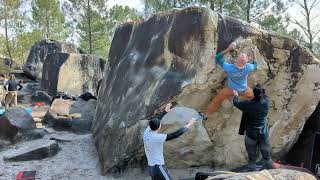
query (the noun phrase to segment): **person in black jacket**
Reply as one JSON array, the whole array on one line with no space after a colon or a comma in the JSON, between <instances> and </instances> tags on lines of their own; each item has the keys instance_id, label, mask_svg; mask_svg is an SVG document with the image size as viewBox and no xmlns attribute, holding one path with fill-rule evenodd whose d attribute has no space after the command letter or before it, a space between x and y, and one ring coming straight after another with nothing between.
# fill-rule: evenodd
<instances>
[{"instance_id":1,"label":"person in black jacket","mask_svg":"<svg viewBox=\"0 0 320 180\"><path fill-rule=\"evenodd\" d=\"M5 84L4 86L6 91L7 91L7 94L5 98L5 106L7 110L8 108L11 103L13 99L13 101L14 106L17 106L17 91L22 89L23 87L20 83L15 80L15 78L14 74L10 74L9 79Z\"/></svg>"},{"instance_id":2,"label":"person in black jacket","mask_svg":"<svg viewBox=\"0 0 320 180\"><path fill-rule=\"evenodd\" d=\"M192 118L187 125L172 133L168 134L162 134L158 132L161 128L161 120L166 113L172 110L171 108L172 104L170 103L166 105L165 110L156 117L153 118L149 121L149 125L144 132L143 139L144 143L145 155L146 153L149 169L149 173L152 179L153 180L171 180L173 179L166 166L165 165L163 153L163 146L164 142L172 140L180 136L186 132L189 128L195 124L196 120L195 118Z\"/></svg>"},{"instance_id":3,"label":"person in black jacket","mask_svg":"<svg viewBox=\"0 0 320 180\"><path fill-rule=\"evenodd\" d=\"M258 84L253 88L254 98L251 100L239 101L237 92L233 91L234 95L233 104L239 109L243 112L242 118L240 126L239 134L245 133L245 145L248 155L249 162L248 163L248 167L250 171L255 171L256 169L257 151L257 147L261 153L264 166L266 169L270 169L274 168L274 164L271 158L271 148L269 140L268 120L267 117L269 110L269 100L266 94L265 90L262 86Z\"/></svg>"}]
</instances>

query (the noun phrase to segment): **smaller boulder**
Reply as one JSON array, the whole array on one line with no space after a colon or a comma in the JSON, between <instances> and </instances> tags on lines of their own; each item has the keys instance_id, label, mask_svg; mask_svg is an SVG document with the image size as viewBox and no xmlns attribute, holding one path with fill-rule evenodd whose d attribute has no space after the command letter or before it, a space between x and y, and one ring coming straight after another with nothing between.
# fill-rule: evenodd
<instances>
[{"instance_id":1,"label":"smaller boulder","mask_svg":"<svg viewBox=\"0 0 320 180\"><path fill-rule=\"evenodd\" d=\"M8 110L1 116L0 117L0 136L7 138L12 138L19 132L25 133L26 132L36 128L35 122L34 121L32 117L24 108L18 107L13 107Z\"/></svg>"},{"instance_id":2,"label":"smaller boulder","mask_svg":"<svg viewBox=\"0 0 320 180\"><path fill-rule=\"evenodd\" d=\"M312 175L307 173L294 170L286 169L274 169L270 170L265 170L256 172L242 173L227 174L214 176L215 177L210 177L206 180L233 180L235 179L240 180L257 179L276 180L288 179L293 180L316 180L316 178Z\"/></svg>"},{"instance_id":3,"label":"smaller boulder","mask_svg":"<svg viewBox=\"0 0 320 180\"><path fill-rule=\"evenodd\" d=\"M203 124L203 117L194 109L186 107L174 107L172 111L168 112L162 119L162 126L161 131L167 134L175 131L184 126L193 118L197 119L197 122L194 127L188 130L189 131L179 138L171 142L164 145L166 162L169 165L176 167L190 166L194 166L209 165L212 160L212 156L202 156L205 154L210 154L213 144Z\"/></svg>"},{"instance_id":4,"label":"smaller boulder","mask_svg":"<svg viewBox=\"0 0 320 180\"><path fill-rule=\"evenodd\" d=\"M45 124L58 130L70 130L76 133L86 133L90 132L96 105L96 100L91 99L87 101L80 99L76 101L60 99L55 99L46 114L43 120Z\"/></svg>"},{"instance_id":5,"label":"smaller boulder","mask_svg":"<svg viewBox=\"0 0 320 180\"><path fill-rule=\"evenodd\" d=\"M38 139L40 140L30 141L26 142L19 145L18 146L18 147L14 149L10 149L5 152L4 153L3 159L6 161L19 161L38 160L43 159L49 157L51 157L57 154L60 149L59 146L56 141L43 139Z\"/></svg>"},{"instance_id":6,"label":"smaller boulder","mask_svg":"<svg viewBox=\"0 0 320 180\"><path fill-rule=\"evenodd\" d=\"M34 91L36 92L32 93L31 100L34 102L45 102L46 104L50 104L52 100L52 98L47 92L43 91Z\"/></svg>"}]
</instances>

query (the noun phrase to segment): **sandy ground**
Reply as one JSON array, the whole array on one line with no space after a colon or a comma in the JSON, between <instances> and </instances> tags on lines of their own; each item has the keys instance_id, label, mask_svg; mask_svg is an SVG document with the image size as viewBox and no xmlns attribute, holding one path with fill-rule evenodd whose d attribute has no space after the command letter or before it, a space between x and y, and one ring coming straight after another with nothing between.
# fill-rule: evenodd
<instances>
[{"instance_id":1,"label":"sandy ground","mask_svg":"<svg viewBox=\"0 0 320 180\"><path fill-rule=\"evenodd\" d=\"M122 174L102 176L100 174L100 167L97 152L95 148L91 134L85 135L77 135L66 132L58 132L56 135L69 140L70 138L71 142L58 142L61 149L58 154L52 157L41 160L28 161L24 162L3 162L3 156L4 152L0 152L0 180L7 180L14 179L19 170L37 170L37 178L43 180L74 180L116 180L150 180L146 171L141 169L130 169ZM208 168L191 168L189 169L170 169L175 179L179 179L194 176L195 173L199 171L213 171Z\"/></svg>"}]
</instances>

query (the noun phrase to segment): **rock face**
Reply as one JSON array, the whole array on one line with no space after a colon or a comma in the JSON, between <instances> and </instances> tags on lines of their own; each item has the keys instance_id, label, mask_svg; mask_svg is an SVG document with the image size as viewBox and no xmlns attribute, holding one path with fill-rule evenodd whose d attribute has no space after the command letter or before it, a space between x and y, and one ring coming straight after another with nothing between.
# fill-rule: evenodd
<instances>
[{"instance_id":1,"label":"rock face","mask_svg":"<svg viewBox=\"0 0 320 180\"><path fill-rule=\"evenodd\" d=\"M245 51L252 57L251 48L257 47L259 51L257 58L258 66L258 71L250 75L248 84L252 87L256 83L262 83L266 88L271 100L271 106L269 118L270 133L274 156L280 156L286 153L296 141L306 121L318 104L320 98L319 61L308 51L297 44L294 40L255 28L246 23L227 16L221 16L208 9L200 8L188 8L181 10L175 10L167 13L155 15L146 21L134 24L126 24L116 29L109 56L109 68L101 84L93 127L93 134L104 173L122 168L140 166L146 162L142 159L126 155L133 154L133 150L127 148L127 143L117 143L122 141L129 142L127 139L137 142L137 146L142 148L138 140L141 136L131 137L132 133L127 133L139 126L140 121L146 119L163 108L165 103L175 100L180 105L205 111L211 100L224 85L226 77L219 66L215 64L212 55L225 49L232 41L236 41L238 45L235 52L226 56L231 63L238 52ZM203 126L211 139L201 146L210 147L205 151L208 158L193 159L201 155L195 155L181 165L186 167L197 164L231 168L246 164L246 152L244 146L243 137L237 134L241 116L241 112L233 107L230 101L226 100L219 111L210 116ZM172 156L165 152L165 158L169 167L174 168L179 165L171 160ZM185 152L192 152L194 147L192 139L186 139ZM166 151L175 152L175 147L170 147L169 142ZM128 149L121 154L114 152L120 149ZM136 157L140 157L140 149L136 147ZM130 162L120 157L131 157ZM173 131L175 126L167 130ZM179 153L175 158L180 157Z\"/></svg>"},{"instance_id":2,"label":"rock face","mask_svg":"<svg viewBox=\"0 0 320 180\"><path fill-rule=\"evenodd\" d=\"M28 57L26 63L23 68L24 72L31 78L34 79L41 80L42 76L42 71L43 63L47 56L51 53L79 53L78 49L73 45L58 41L46 39L44 39L34 44L31 49Z\"/></svg>"},{"instance_id":3,"label":"rock face","mask_svg":"<svg viewBox=\"0 0 320 180\"><path fill-rule=\"evenodd\" d=\"M50 126L59 129L63 129L70 130L76 133L85 133L90 132L92 126L92 122L95 110L96 104L96 100L92 100L86 101L80 99L77 101L68 100L60 99L55 99L44 117L43 121Z\"/></svg>"},{"instance_id":4,"label":"rock face","mask_svg":"<svg viewBox=\"0 0 320 180\"><path fill-rule=\"evenodd\" d=\"M32 117L24 108L18 107L13 107L4 113L4 115L0 116L0 136L6 137L8 138L12 138L19 132L26 132L35 128L35 123Z\"/></svg>"},{"instance_id":5,"label":"rock face","mask_svg":"<svg viewBox=\"0 0 320 180\"><path fill-rule=\"evenodd\" d=\"M11 149L6 152L5 153L3 159L7 161L22 161L37 160L42 159L53 156L57 154L59 150L59 145L55 142L57 141L40 139L41 140L29 141L21 144L15 149Z\"/></svg>"},{"instance_id":6,"label":"rock face","mask_svg":"<svg viewBox=\"0 0 320 180\"><path fill-rule=\"evenodd\" d=\"M316 178L310 174L304 172L300 172L295 170L281 169L276 169L272 170L264 170L259 172L243 173L238 173L227 175L220 175L208 178L207 180L253 180L257 179L270 180L283 180L287 179L294 180L316 180Z\"/></svg>"},{"instance_id":7,"label":"rock face","mask_svg":"<svg viewBox=\"0 0 320 180\"><path fill-rule=\"evenodd\" d=\"M49 93L49 95L54 96L58 91L66 92L73 95L79 95L85 92L89 92L93 94L97 94L97 89L99 81L103 78L105 67L106 61L93 55L84 54L62 53L54 53L47 56L43 66L43 71L41 83L41 89L42 89Z\"/></svg>"},{"instance_id":8,"label":"rock face","mask_svg":"<svg viewBox=\"0 0 320 180\"><path fill-rule=\"evenodd\" d=\"M166 163L170 164L175 167L191 167L198 166L211 165L210 163L213 159L213 157L207 156L204 154L210 154L213 147L211 140L204 126L201 118L199 119L196 117L199 117L198 112L193 109L184 107L176 107L170 112L165 115L162 120L162 133L171 133L176 130L186 125L191 118L197 118L197 122L193 128L179 138L171 142L165 143L164 150L167 154L166 159Z\"/></svg>"}]
</instances>

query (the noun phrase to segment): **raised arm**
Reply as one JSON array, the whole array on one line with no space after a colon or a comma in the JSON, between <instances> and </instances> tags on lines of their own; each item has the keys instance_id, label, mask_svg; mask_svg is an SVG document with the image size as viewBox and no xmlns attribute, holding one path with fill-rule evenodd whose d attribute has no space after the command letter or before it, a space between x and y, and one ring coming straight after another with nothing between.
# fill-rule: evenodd
<instances>
[{"instance_id":1,"label":"raised arm","mask_svg":"<svg viewBox=\"0 0 320 180\"><path fill-rule=\"evenodd\" d=\"M189 128L193 126L196 122L196 119L194 118L192 118L185 127L183 127L176 131L172 133L166 135L168 136L166 137L165 141L169 141L173 139L177 138L183 134L188 131Z\"/></svg>"},{"instance_id":2,"label":"raised arm","mask_svg":"<svg viewBox=\"0 0 320 180\"><path fill-rule=\"evenodd\" d=\"M234 49L235 49L236 45L235 41L234 43L233 41L228 47L228 48L221 52L216 54L215 59L218 65L219 64L222 68L223 66L223 65L225 62L224 55L230 51Z\"/></svg>"},{"instance_id":3,"label":"raised arm","mask_svg":"<svg viewBox=\"0 0 320 180\"><path fill-rule=\"evenodd\" d=\"M257 63L256 58L257 60L256 55L256 54L258 50L259 49L256 48L252 49L253 55L253 60L251 64L252 64L251 71L256 71L257 69Z\"/></svg>"},{"instance_id":4,"label":"raised arm","mask_svg":"<svg viewBox=\"0 0 320 180\"><path fill-rule=\"evenodd\" d=\"M167 113L171 111L172 110L171 106L172 108L172 104L170 103L168 103L163 111L157 115L157 117L159 120L163 120L162 119L166 114Z\"/></svg>"}]
</instances>

